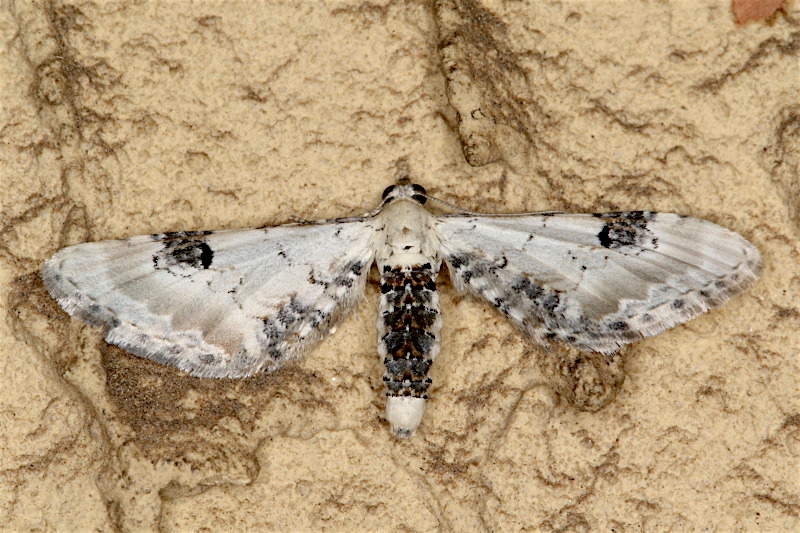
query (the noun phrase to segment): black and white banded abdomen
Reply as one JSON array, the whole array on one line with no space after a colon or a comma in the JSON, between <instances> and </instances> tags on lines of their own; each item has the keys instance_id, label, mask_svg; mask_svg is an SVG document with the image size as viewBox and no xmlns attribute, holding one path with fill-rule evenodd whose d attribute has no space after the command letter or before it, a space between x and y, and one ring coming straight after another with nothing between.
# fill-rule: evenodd
<instances>
[{"instance_id":1,"label":"black and white banded abdomen","mask_svg":"<svg viewBox=\"0 0 800 533\"><path fill-rule=\"evenodd\" d=\"M387 418L395 434L401 437L412 435L421 422L431 380L428 374L431 366L440 349L440 333L442 322L435 280L440 265L432 266L429 262L421 265L397 266L384 265L381 270L381 297L377 327L378 331L378 351L385 364L384 382L387 396Z\"/></svg>"}]
</instances>

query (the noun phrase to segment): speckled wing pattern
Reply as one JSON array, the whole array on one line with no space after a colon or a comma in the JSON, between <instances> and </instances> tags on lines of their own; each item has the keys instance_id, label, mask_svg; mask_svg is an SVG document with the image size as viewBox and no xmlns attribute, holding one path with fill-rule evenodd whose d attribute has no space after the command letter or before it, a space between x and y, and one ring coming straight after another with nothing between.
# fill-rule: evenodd
<instances>
[{"instance_id":1,"label":"speckled wing pattern","mask_svg":"<svg viewBox=\"0 0 800 533\"><path fill-rule=\"evenodd\" d=\"M370 244L373 231L368 220L356 219L346 222L287 225L261 229L168 233L81 244L62 249L42 266L42 277L51 294L68 313L107 328L106 340L135 354L178 367L192 375L204 377L241 377L276 369L307 351L326 335L363 294L366 277L374 257Z\"/></svg>"},{"instance_id":2,"label":"speckled wing pattern","mask_svg":"<svg viewBox=\"0 0 800 533\"><path fill-rule=\"evenodd\" d=\"M739 235L708 221L674 214L635 211L594 214L546 213L508 216L450 215L437 217L435 224L441 243L441 252L456 287L485 299L511 320L523 332L542 345L554 340L585 350L609 353L628 343L657 334L723 303L746 288L759 275L761 260L758 250Z\"/></svg>"}]
</instances>

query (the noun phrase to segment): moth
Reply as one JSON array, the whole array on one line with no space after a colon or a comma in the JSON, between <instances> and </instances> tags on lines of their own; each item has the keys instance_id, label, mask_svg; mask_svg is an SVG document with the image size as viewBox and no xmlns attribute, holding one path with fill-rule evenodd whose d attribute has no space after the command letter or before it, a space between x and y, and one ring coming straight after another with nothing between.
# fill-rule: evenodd
<instances>
[{"instance_id":1,"label":"moth","mask_svg":"<svg viewBox=\"0 0 800 533\"><path fill-rule=\"evenodd\" d=\"M443 262L455 288L489 302L538 346L558 341L583 350L608 353L689 320L740 293L758 277L761 266L760 252L740 235L708 221L676 214L637 211L578 214L551 212L514 214L430 213L424 206L430 198L422 186L403 181L386 189L377 208L364 216L252 229L174 232L80 244L62 249L44 263L40 273L46 287L66 312L106 329L105 340L135 354L200 377L239 378L278 369L318 345L362 298L369 269L374 262L380 274L380 300L377 323L378 354L385 365L386 417L396 437L409 437L420 426L431 385L429 370L440 349L442 319L436 280Z\"/></svg>"}]
</instances>

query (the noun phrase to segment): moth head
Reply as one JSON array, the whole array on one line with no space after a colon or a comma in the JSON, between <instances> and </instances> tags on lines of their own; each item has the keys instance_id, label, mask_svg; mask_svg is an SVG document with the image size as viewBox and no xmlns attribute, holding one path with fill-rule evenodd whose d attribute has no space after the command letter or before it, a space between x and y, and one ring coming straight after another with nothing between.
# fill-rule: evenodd
<instances>
[{"instance_id":1,"label":"moth head","mask_svg":"<svg viewBox=\"0 0 800 533\"><path fill-rule=\"evenodd\" d=\"M427 200L427 192L423 186L416 184L412 184L406 180L402 180L398 182L398 184L387 187L383 192L382 197L384 204L388 203L397 199L404 198L411 198L421 204L425 204Z\"/></svg>"}]
</instances>

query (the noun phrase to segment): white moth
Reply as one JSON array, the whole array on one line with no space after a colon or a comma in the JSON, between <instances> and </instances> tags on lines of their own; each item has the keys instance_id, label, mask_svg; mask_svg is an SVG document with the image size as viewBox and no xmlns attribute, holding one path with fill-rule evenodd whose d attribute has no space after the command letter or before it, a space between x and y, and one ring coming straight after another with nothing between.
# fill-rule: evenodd
<instances>
[{"instance_id":1,"label":"white moth","mask_svg":"<svg viewBox=\"0 0 800 533\"><path fill-rule=\"evenodd\" d=\"M253 229L167 233L75 245L61 250L43 264L41 275L50 293L68 313L107 329L106 340L131 352L200 377L234 378L277 369L311 349L344 318L362 296L369 268L375 262L382 278L378 326L378 353L385 364L386 416L397 437L412 436L421 421L430 384L429 370L440 349L441 317L435 279L444 260L455 288L485 299L540 346L554 340L585 350L610 353L628 343L657 334L727 301L757 278L762 261L758 250L741 236L710 222L681 215L638 211L594 214L534 213L511 215L454 214L432 215L423 206L429 198L422 187L404 182L386 189L379 207L365 216Z\"/></svg>"}]
</instances>

